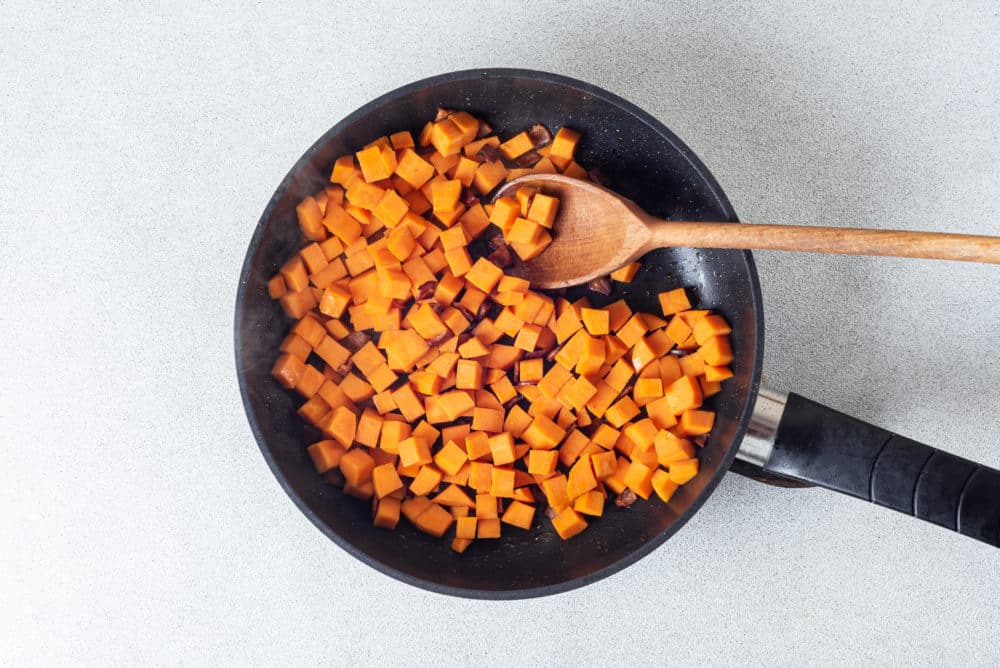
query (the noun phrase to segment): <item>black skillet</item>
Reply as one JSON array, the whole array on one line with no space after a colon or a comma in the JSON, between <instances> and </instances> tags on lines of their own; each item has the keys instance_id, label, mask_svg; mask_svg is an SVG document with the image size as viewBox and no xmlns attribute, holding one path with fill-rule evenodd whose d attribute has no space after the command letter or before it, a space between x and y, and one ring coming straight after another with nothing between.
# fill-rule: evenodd
<instances>
[{"instance_id":1,"label":"black skillet","mask_svg":"<svg viewBox=\"0 0 1000 668\"><path fill-rule=\"evenodd\" d=\"M553 129L566 125L583 132L578 161L589 167L599 166L615 189L655 215L673 219L736 221L736 215L719 185L694 154L662 124L633 105L597 87L561 76L528 70L488 69L450 73L410 84L370 102L333 127L312 146L286 176L266 208L252 238L242 270L236 304L235 349L240 390L253 433L269 466L293 501L322 532L354 556L392 577L436 592L476 598L511 599L554 594L597 581L642 558L674 534L697 511L738 457L768 473L813 483L899 510L995 545L1000 545L1000 473L885 431L793 394L781 395L759 387L763 344L763 311L757 273L750 252L681 248L657 250L643 258L644 267L630 285L617 284L611 297L588 294L597 304L624 297L633 309L657 312L657 292L681 285L691 287L697 303L719 311L733 324L734 376L710 402L719 415L711 436L699 453L702 471L666 504L654 499L623 510L613 505L583 533L565 543L542 521L530 532L509 529L500 541L476 541L463 556L451 552L448 543L416 532L403 521L394 533L372 528L369 504L348 497L317 475L305 451L307 435L295 411L298 399L280 387L269 374L279 342L291 324L267 295L265 282L301 244L294 209L300 199L327 184L333 160L382 135L404 128L415 130L440 107L466 109L488 120L502 136L540 122Z\"/></svg>"}]
</instances>

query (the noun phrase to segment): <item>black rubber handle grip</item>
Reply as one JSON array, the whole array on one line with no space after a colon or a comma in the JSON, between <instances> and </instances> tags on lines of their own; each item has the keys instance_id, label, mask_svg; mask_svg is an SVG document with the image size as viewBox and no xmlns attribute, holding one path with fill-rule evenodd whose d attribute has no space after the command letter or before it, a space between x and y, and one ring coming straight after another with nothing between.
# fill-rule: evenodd
<instances>
[{"instance_id":1,"label":"black rubber handle grip","mask_svg":"<svg viewBox=\"0 0 1000 668\"><path fill-rule=\"evenodd\" d=\"M790 394L778 428L773 451L764 467L765 471L808 482L882 505L934 523L1000 548L1000 472L887 431L794 394Z\"/></svg>"}]
</instances>

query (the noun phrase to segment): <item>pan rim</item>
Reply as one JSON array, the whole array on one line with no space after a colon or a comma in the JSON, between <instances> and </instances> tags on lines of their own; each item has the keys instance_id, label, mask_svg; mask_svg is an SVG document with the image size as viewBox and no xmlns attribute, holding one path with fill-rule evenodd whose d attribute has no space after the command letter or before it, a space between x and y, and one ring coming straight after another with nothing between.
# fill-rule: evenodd
<instances>
[{"instance_id":1,"label":"pan rim","mask_svg":"<svg viewBox=\"0 0 1000 668\"><path fill-rule=\"evenodd\" d=\"M509 600L533 598L563 593L601 580L635 563L659 547L686 524L714 491L731 466L749 424L755 399L759 389L764 346L764 328L762 295L755 263L751 251L741 251L748 270L753 301L755 349L752 356L751 382L743 409L736 422L736 432L719 465L707 482L704 489L670 525L656 536L618 560L587 574L545 586L502 590L480 589L441 584L400 571L359 549L321 520L283 475L269 447L251 403L246 380L247 371L240 353L242 349L241 317L244 312L249 278L264 230L274 208L297 174L324 145L345 128L390 102L425 88L456 81L484 78L522 78L574 88L619 108L635 117L668 142L703 180L730 222L739 222L736 213L717 180L687 145L662 123L632 103L597 86L565 76L537 70L513 68L478 68L449 72L429 77L401 86L366 103L324 132L294 164L282 180L266 206L251 237L241 270L235 304L234 333L236 371L243 406L257 445L275 478L299 510L326 536L349 554L376 570L404 583L435 593L470 599Z\"/></svg>"}]
</instances>

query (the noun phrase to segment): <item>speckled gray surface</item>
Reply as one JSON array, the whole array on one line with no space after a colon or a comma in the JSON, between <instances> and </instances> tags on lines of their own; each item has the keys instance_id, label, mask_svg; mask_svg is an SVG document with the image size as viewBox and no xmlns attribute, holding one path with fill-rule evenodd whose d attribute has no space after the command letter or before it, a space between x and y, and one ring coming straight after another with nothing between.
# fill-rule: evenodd
<instances>
[{"instance_id":1,"label":"speckled gray surface","mask_svg":"<svg viewBox=\"0 0 1000 668\"><path fill-rule=\"evenodd\" d=\"M779 490L730 475L691 523L655 554L608 580L556 598L504 604L446 599L399 584L354 561L315 530L282 493L253 444L236 389L231 349L233 298L247 239L274 187L301 152L334 122L378 93L434 73L483 65L532 67L582 78L621 94L661 119L695 150L723 184L741 217L749 221L904 227L999 234L1000 162L1000 19L995 2L844 3L800 9L788 3L534 3L528 12L493 3L321 3L276 9L197 3L176 12L66 4L44 12L33 3L0 4L0 332L0 471L0 665L332 665L496 665L833 664L996 665L1000 660L1000 563L996 549L866 504L817 490ZM767 307L767 381L967 457L1000 467L997 333L1000 329L1000 267L763 253L757 255Z\"/></svg>"}]
</instances>

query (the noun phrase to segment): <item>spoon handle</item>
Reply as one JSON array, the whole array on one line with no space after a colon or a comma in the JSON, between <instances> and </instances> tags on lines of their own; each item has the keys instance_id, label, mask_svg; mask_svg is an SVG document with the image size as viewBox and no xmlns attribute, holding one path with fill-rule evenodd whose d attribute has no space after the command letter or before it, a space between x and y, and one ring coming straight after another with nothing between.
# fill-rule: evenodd
<instances>
[{"instance_id":1,"label":"spoon handle","mask_svg":"<svg viewBox=\"0 0 1000 668\"><path fill-rule=\"evenodd\" d=\"M651 219L646 222L651 232L648 248L671 246L771 250L940 259L971 262L1000 263L1000 237L930 232L758 224L742 224L707 222L686 222Z\"/></svg>"}]
</instances>

